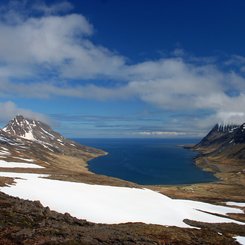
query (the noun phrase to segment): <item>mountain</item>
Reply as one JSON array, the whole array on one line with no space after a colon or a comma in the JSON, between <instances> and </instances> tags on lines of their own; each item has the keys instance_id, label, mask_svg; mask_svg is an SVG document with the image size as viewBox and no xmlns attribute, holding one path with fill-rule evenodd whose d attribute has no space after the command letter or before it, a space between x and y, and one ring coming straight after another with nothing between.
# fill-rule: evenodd
<instances>
[{"instance_id":1,"label":"mountain","mask_svg":"<svg viewBox=\"0 0 245 245\"><path fill-rule=\"evenodd\" d=\"M245 159L245 123L241 125L226 125L216 124L211 130L194 148L195 149L203 152L213 156L224 156L229 158L240 159Z\"/></svg>"},{"instance_id":2,"label":"mountain","mask_svg":"<svg viewBox=\"0 0 245 245\"><path fill-rule=\"evenodd\" d=\"M55 132L46 124L42 122L30 119L24 118L22 115L18 115L8 123L2 130L5 132L14 136L18 136L25 139L30 140L40 140L45 142L49 142L53 140L54 139L61 139L59 140L65 139L59 133Z\"/></svg>"},{"instance_id":3,"label":"mountain","mask_svg":"<svg viewBox=\"0 0 245 245\"><path fill-rule=\"evenodd\" d=\"M228 125L216 124L206 136L199 142L197 146L207 147L208 146L216 144L221 144L227 141L226 138L230 138L233 137L233 133L239 128L239 125Z\"/></svg>"},{"instance_id":4,"label":"mountain","mask_svg":"<svg viewBox=\"0 0 245 245\"><path fill-rule=\"evenodd\" d=\"M0 129L0 158L4 158L8 157L8 160L13 160L16 158L29 159L29 158L41 161L46 163L46 164L53 161L57 158L61 159L65 157L77 157L82 160L87 161L97 156L103 155L106 153L97 149L79 144L69 139L67 139L57 132L53 131L51 127L44 123L40 121L31 119L18 115L13 119L2 129ZM8 152L9 154L5 153Z\"/></svg>"}]
</instances>

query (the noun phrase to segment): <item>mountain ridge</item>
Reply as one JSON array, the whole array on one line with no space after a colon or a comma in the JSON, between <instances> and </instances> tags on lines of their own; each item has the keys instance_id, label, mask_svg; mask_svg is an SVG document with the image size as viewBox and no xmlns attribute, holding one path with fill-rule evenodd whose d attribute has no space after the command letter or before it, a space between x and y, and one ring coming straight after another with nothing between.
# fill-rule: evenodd
<instances>
[{"instance_id":1,"label":"mountain ridge","mask_svg":"<svg viewBox=\"0 0 245 245\"><path fill-rule=\"evenodd\" d=\"M212 156L223 156L228 158L241 159L245 160L245 123L239 125L227 125L223 126L216 124L209 132L199 143L194 146L194 150L195 149Z\"/></svg>"},{"instance_id":2,"label":"mountain ridge","mask_svg":"<svg viewBox=\"0 0 245 245\"><path fill-rule=\"evenodd\" d=\"M106 154L104 151L80 144L76 142L66 138L54 130L49 126L43 122L27 118L20 115L18 115L10 121L3 129L0 129L0 160L3 159L9 161L16 161L19 159L26 159L26 161L32 160L39 163L42 166L47 167L50 165L56 168L71 169L71 166L75 163L77 170L86 171L86 164L89 160ZM82 162L79 166L78 162Z\"/></svg>"}]
</instances>

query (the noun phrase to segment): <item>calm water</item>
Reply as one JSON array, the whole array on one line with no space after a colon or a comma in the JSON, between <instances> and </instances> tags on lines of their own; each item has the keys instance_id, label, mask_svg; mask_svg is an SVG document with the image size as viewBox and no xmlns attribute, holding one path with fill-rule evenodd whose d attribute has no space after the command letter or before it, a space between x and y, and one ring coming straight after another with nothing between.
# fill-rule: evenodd
<instances>
[{"instance_id":1,"label":"calm water","mask_svg":"<svg viewBox=\"0 0 245 245\"><path fill-rule=\"evenodd\" d=\"M214 181L215 177L211 174L203 171L193 164L193 159L197 154L196 152L177 146L183 144L198 143L194 140L186 139L185 140L181 139L176 140L170 139L76 139L79 143L105 150L109 155L94 159L89 162L89 169L95 173L119 178L141 184L184 184L205 182Z\"/></svg>"}]
</instances>

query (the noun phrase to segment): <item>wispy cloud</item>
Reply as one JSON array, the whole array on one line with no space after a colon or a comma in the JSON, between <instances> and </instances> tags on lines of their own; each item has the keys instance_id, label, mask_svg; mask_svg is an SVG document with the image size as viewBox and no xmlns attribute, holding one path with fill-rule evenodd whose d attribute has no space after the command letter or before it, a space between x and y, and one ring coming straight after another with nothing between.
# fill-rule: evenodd
<instances>
[{"instance_id":1,"label":"wispy cloud","mask_svg":"<svg viewBox=\"0 0 245 245\"><path fill-rule=\"evenodd\" d=\"M1 123L5 123L10 120L14 117L19 114L32 119L40 120L44 122L50 122L50 121L47 116L44 115L40 113L34 112L33 111L17 107L17 106L14 102L10 101L6 101L8 102L0 103L0 121Z\"/></svg>"},{"instance_id":2,"label":"wispy cloud","mask_svg":"<svg viewBox=\"0 0 245 245\"><path fill-rule=\"evenodd\" d=\"M184 136L189 135L185 132L181 132L169 131L145 131L141 132L137 132L136 134L144 136L170 136L168 137L173 136L171 137L176 136Z\"/></svg>"}]
</instances>

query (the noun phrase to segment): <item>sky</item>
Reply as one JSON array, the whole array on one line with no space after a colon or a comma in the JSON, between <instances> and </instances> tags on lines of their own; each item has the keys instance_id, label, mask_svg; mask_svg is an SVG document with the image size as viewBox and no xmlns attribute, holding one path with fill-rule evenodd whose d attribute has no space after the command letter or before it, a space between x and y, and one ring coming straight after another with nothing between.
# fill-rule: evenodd
<instances>
[{"instance_id":1,"label":"sky","mask_svg":"<svg viewBox=\"0 0 245 245\"><path fill-rule=\"evenodd\" d=\"M245 16L245 1L241 0L188 0L184 1L178 0L103 0L61 1L23 0L14 1L0 0L0 125L4 126L10 119L19 114L46 122L56 130L68 137L86 138L91 137L125 137L129 138L142 137L203 137L215 123L228 124L240 124L245 122L245 34L244 30Z\"/></svg>"}]
</instances>

